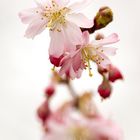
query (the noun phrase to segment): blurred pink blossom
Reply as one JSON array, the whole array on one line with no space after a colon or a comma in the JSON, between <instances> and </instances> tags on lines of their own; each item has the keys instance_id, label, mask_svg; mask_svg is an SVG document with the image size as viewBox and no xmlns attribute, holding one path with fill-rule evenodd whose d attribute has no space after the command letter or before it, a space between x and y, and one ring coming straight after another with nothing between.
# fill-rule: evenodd
<instances>
[{"instance_id":1,"label":"blurred pink blossom","mask_svg":"<svg viewBox=\"0 0 140 140\"><path fill-rule=\"evenodd\" d=\"M69 107L55 113L47 120L46 124L46 128L47 128L43 137L43 140L54 140L58 139L63 140L121 140L122 138L122 133L120 129L115 123L108 119L103 118L101 115L97 115L96 117L90 118L87 117L83 115L77 110L74 108Z\"/></svg>"}]
</instances>

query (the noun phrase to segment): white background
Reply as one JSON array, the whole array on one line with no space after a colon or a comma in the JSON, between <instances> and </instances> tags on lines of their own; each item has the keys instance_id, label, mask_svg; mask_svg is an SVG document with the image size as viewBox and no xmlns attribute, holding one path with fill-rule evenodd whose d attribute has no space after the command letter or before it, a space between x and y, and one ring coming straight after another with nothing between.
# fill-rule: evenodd
<instances>
[{"instance_id":1,"label":"white background","mask_svg":"<svg viewBox=\"0 0 140 140\"><path fill-rule=\"evenodd\" d=\"M47 86L51 67L48 60L48 52L49 40L48 31L44 32L33 40L24 38L24 32L27 26L21 23L18 17L18 12L31 6L33 2L32 0L0 0L0 140L39 140L41 136L40 125L37 120L35 113L36 109L43 100L43 89ZM139 36L140 30L140 7L140 0L94 0L94 4L85 10L85 11L91 18L101 6L108 5L114 10L114 22L105 29L98 32L103 32L107 35L113 32L117 32L119 34L121 41L115 46L118 47L118 54L112 59L113 63L119 67L123 72L125 79L123 82L118 81L114 86L114 90L113 95L110 100L108 100L102 103L97 96L97 102L102 111L107 115L109 114L122 128L125 136L125 140L140 140L140 82L140 66L139 62L140 58L140 40ZM87 78L88 73L84 73L82 79L74 81L75 86L77 91L82 91L85 89L92 89L96 90L97 85L101 82L101 77L96 72L96 67L93 78ZM54 101L61 103L65 94L66 94L62 87L58 89L58 99Z\"/></svg>"}]
</instances>

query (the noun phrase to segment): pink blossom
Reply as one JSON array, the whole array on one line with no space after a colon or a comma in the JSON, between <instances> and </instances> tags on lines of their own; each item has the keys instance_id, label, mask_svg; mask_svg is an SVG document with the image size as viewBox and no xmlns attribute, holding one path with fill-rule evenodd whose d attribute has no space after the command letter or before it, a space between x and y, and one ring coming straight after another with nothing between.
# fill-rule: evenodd
<instances>
[{"instance_id":1,"label":"pink blossom","mask_svg":"<svg viewBox=\"0 0 140 140\"><path fill-rule=\"evenodd\" d=\"M73 51L66 54L60 62L61 66L60 73L60 75L66 74L67 75L71 78L73 79L75 78L79 78L79 77L81 74L83 69L87 67L89 71L89 75L92 76L91 69L90 61L92 61L94 62L101 67L105 68L110 64L111 64L110 60L109 60L108 56L113 55L115 55L116 51L116 48L110 47L104 47L104 45L107 45L118 42L118 35L114 33L107 37L101 40L95 40L91 42L89 42L89 34L86 30L84 33L83 31L82 39L83 39L80 45L77 45L76 48L77 48L76 51Z\"/></svg>"},{"instance_id":2,"label":"pink blossom","mask_svg":"<svg viewBox=\"0 0 140 140\"><path fill-rule=\"evenodd\" d=\"M69 107L59 111L50 117L46 124L46 130L48 130L44 135L43 140L55 140L59 138L61 140L121 140L122 136L121 130L119 128L115 123L108 119L103 118L102 116L98 116L91 118L89 118L83 115L78 111L75 109L71 107Z\"/></svg>"},{"instance_id":3,"label":"pink blossom","mask_svg":"<svg viewBox=\"0 0 140 140\"><path fill-rule=\"evenodd\" d=\"M31 9L25 10L19 13L19 17L20 17L22 22L29 25L26 31L25 36L28 38L33 38L37 35L39 34L47 28L49 28L50 32L51 41L50 44L49 53L57 58L63 54L66 49L74 49L76 48L71 48L80 43L82 39L82 37L81 39L82 33L79 27L83 27L89 28L93 26L93 22L92 20L88 20L82 13L79 13L79 10L83 9L86 6L91 3L92 0L83 0L80 2L71 3L70 0L46 0L42 2L39 2L41 3L36 2L36 7Z\"/></svg>"}]
</instances>

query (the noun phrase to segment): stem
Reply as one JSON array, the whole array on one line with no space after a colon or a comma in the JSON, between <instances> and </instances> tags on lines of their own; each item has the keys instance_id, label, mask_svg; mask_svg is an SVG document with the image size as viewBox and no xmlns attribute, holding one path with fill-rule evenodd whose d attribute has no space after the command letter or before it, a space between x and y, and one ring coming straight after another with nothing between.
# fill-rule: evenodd
<instances>
[{"instance_id":1,"label":"stem","mask_svg":"<svg viewBox=\"0 0 140 140\"><path fill-rule=\"evenodd\" d=\"M96 30L95 26L94 26L90 28L81 28L81 30L82 32L87 31L91 34L93 34Z\"/></svg>"},{"instance_id":2,"label":"stem","mask_svg":"<svg viewBox=\"0 0 140 140\"><path fill-rule=\"evenodd\" d=\"M75 99L77 99L77 95L71 84L70 80L71 81L68 77L67 77L63 79L64 78L59 77L58 73L54 71L53 76L55 82L59 84L65 84L68 88L72 97Z\"/></svg>"},{"instance_id":3,"label":"stem","mask_svg":"<svg viewBox=\"0 0 140 140\"><path fill-rule=\"evenodd\" d=\"M69 80L68 79L67 86L70 91L71 96L75 99L77 98L77 95L71 84Z\"/></svg>"}]
</instances>

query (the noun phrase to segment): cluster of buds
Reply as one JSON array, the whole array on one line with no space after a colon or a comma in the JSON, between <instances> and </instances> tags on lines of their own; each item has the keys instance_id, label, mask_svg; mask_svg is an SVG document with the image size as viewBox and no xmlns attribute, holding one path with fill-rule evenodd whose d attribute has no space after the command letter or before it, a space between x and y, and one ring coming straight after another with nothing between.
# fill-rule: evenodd
<instances>
[{"instance_id":1,"label":"cluster of buds","mask_svg":"<svg viewBox=\"0 0 140 140\"><path fill-rule=\"evenodd\" d=\"M98 91L100 95L103 99L105 99L109 97L110 97L110 96L112 92L112 87L111 83L113 83L118 80L122 80L123 79L123 75L122 74L119 70L119 69L112 65L109 65L107 69L104 69L100 67L98 67L98 72L102 75L103 79L102 83L101 84L98 88Z\"/></svg>"}]
</instances>

